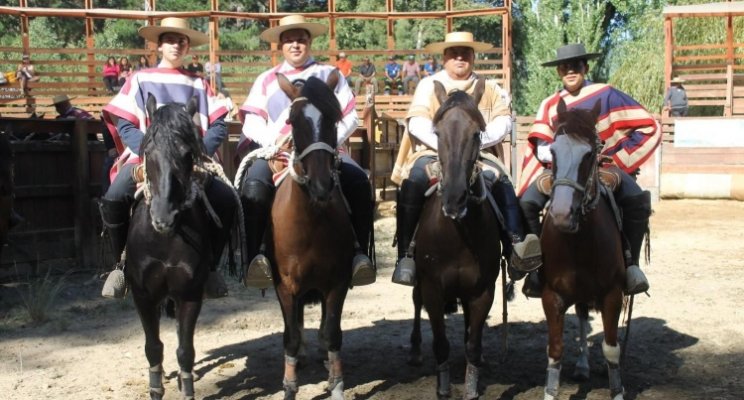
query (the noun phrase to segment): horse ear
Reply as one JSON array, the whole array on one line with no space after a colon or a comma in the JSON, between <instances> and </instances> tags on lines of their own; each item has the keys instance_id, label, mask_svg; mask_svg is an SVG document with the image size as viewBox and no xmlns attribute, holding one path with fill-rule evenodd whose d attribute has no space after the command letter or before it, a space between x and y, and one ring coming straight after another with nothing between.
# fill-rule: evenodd
<instances>
[{"instance_id":1,"label":"horse ear","mask_svg":"<svg viewBox=\"0 0 744 400\"><path fill-rule=\"evenodd\" d=\"M600 99L597 99L592 109L592 114L594 117L595 122L599 116L601 112L601 103Z\"/></svg>"},{"instance_id":2,"label":"horse ear","mask_svg":"<svg viewBox=\"0 0 744 400\"><path fill-rule=\"evenodd\" d=\"M283 74L277 73L276 75L279 86L286 95L292 100L298 97L300 93L300 89L292 84L290 80Z\"/></svg>"},{"instance_id":3,"label":"horse ear","mask_svg":"<svg viewBox=\"0 0 744 400\"><path fill-rule=\"evenodd\" d=\"M151 93L148 93L148 95L146 103L146 108L148 115L149 115L151 119L154 115L154 114L157 109L157 100L155 96Z\"/></svg>"},{"instance_id":4,"label":"horse ear","mask_svg":"<svg viewBox=\"0 0 744 400\"><path fill-rule=\"evenodd\" d=\"M485 81L486 81L485 77L480 77L478 78L473 95L473 98L476 105L478 105L485 91Z\"/></svg>"},{"instance_id":5,"label":"horse ear","mask_svg":"<svg viewBox=\"0 0 744 400\"><path fill-rule=\"evenodd\" d=\"M192 96L187 103L185 109L188 114L192 116L194 116L197 111L198 107L198 100L196 96Z\"/></svg>"},{"instance_id":6,"label":"horse ear","mask_svg":"<svg viewBox=\"0 0 744 400\"><path fill-rule=\"evenodd\" d=\"M339 76L340 72L336 67L330 74L327 79L326 83L331 90L335 91L337 85L339 81Z\"/></svg>"},{"instance_id":7,"label":"horse ear","mask_svg":"<svg viewBox=\"0 0 744 400\"><path fill-rule=\"evenodd\" d=\"M436 80L433 80L435 94L438 100L440 105L444 104L446 101L448 96L446 91L442 83Z\"/></svg>"},{"instance_id":8,"label":"horse ear","mask_svg":"<svg viewBox=\"0 0 744 400\"><path fill-rule=\"evenodd\" d=\"M563 98L561 97L558 104L557 103L557 108L556 110L560 119L561 114L565 113L567 111L567 107Z\"/></svg>"}]
</instances>

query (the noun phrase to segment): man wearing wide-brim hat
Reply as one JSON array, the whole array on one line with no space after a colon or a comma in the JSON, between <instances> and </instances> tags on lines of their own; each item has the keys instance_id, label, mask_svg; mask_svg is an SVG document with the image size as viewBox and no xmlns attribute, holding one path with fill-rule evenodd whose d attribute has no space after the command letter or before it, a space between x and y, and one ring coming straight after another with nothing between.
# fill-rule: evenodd
<instances>
[{"instance_id":1,"label":"man wearing wide-brim hat","mask_svg":"<svg viewBox=\"0 0 744 400\"><path fill-rule=\"evenodd\" d=\"M71 101L74 97L69 97L66 95L58 95L53 97L52 104L55 108L58 114L57 119L71 118L78 119L93 119L94 117L88 112L77 107L72 106Z\"/></svg>"},{"instance_id":2,"label":"man wearing wide-brim hat","mask_svg":"<svg viewBox=\"0 0 744 400\"><path fill-rule=\"evenodd\" d=\"M564 45L557 49L555 59L545 62L543 66L554 67L564 86L557 92L552 94L542 102L530 131L520 182L520 203L529 231L539 235L541 230L539 215L549 197L539 191L535 182L544 168L549 167L553 159L549 149L555 134L558 103L562 98L568 109L592 109L598 101L602 107L596 125L597 133L604 144L601 155L603 159L611 159L622 181L614 195L623 215L622 225L625 236L630 244L630 257L626 257L626 294L635 294L646 291L650 285L638 265L642 240L648 228L648 220L651 210L650 193L641 189L630 174L637 174L641 164L651 156L660 143L661 131L652 115L641 105L628 95L607 84L595 83L585 79L589 69L589 60L599 57L599 53L588 53L582 43ZM541 284L535 271L526 281L523 291L528 297L541 297Z\"/></svg>"},{"instance_id":3,"label":"man wearing wide-brim hat","mask_svg":"<svg viewBox=\"0 0 744 400\"><path fill-rule=\"evenodd\" d=\"M194 96L197 100L197 120L201 132L206 153L212 157L227 136L227 129L224 120L228 110L214 95L206 80L183 69L185 59L192 47L208 43L208 35L190 28L187 19L169 17L161 20L159 25L151 25L140 28L139 33L144 39L156 43L161 61L156 68L140 70L131 75L119 92L103 110L102 116L114 140L119 157L110 174L112 183L108 190L101 200L101 213L104 224L110 235L113 252L117 257L125 247L129 222L129 210L133 202L136 183L133 178L133 170L141 164L140 146L148 127L149 119L146 115L145 105L149 94L154 95L160 105L167 103L186 103ZM214 178L206 190L207 197L220 218L223 225L232 223L236 204L229 198L231 189L223 182ZM123 297L125 293L122 265L118 263L115 269L108 277L102 293L106 297ZM220 297L226 295L227 289L221 275L212 270L205 286L205 296L210 297ZM219 237L221 230L212 225L213 237Z\"/></svg>"},{"instance_id":4,"label":"man wearing wide-brim hat","mask_svg":"<svg viewBox=\"0 0 744 400\"><path fill-rule=\"evenodd\" d=\"M428 54L443 54L443 70L425 78L417 85L407 118L409 135L404 137L392 177L393 181L401 185L397 205L398 258L393 276L393 282L411 286L415 284L415 263L408 251L421 213L429 180L426 170L427 165L437 160L436 156L415 157L424 149L437 150L438 138L434 131L433 118L440 106L439 101L434 92L434 81L440 82L447 91L461 90L473 95L480 78L473 71L476 53L491 49L492 45L474 40L471 32L451 32L446 35L444 41L428 44L425 49ZM504 248L504 254L509 260L513 245L518 245L514 261L533 262L541 257L536 237L524 238L516 195L507 174L497 175L490 170L485 176L504 217L505 226L500 234ZM481 149L488 149L500 144L511 129L509 95L493 80L486 80L484 93L478 106L486 123L485 131L481 133ZM495 170L504 170L497 165L493 165ZM411 146L412 141L419 145ZM493 163L488 160L482 160L486 163Z\"/></svg>"},{"instance_id":5,"label":"man wearing wide-brim hat","mask_svg":"<svg viewBox=\"0 0 744 400\"><path fill-rule=\"evenodd\" d=\"M665 110L669 110L672 117L683 117L688 115L688 101L685 88L682 86L685 80L679 77L674 77L669 84L671 84L665 96L663 105Z\"/></svg>"},{"instance_id":6,"label":"man wearing wide-brim hat","mask_svg":"<svg viewBox=\"0 0 744 400\"><path fill-rule=\"evenodd\" d=\"M312 56L312 44L315 37L326 33L327 29L325 25L308 21L301 15L289 15L280 19L278 25L264 31L260 36L262 40L278 44L283 56L283 62L259 75L255 81L247 98L240 110L240 117L243 122L242 136L237 150L242 155L253 149L274 146L282 138L291 133L289 118L290 99L279 87L276 77L277 73L281 73L291 80L306 80L312 76L326 81L332 73L340 74L334 67L318 63ZM275 187L268 161L260 158L254 161L242 177L242 193L248 249L248 259L252 260L244 275L244 286L263 288L273 286L269 260L259 251L263 240ZM368 255L373 213L371 186L365 172L346 154L341 153L340 184L351 209L351 221L359 245L352 263L352 286L366 285L375 282L375 270ZM337 125L338 147L342 146L358 125L354 96L345 79L339 79L334 92L344 113Z\"/></svg>"}]
</instances>

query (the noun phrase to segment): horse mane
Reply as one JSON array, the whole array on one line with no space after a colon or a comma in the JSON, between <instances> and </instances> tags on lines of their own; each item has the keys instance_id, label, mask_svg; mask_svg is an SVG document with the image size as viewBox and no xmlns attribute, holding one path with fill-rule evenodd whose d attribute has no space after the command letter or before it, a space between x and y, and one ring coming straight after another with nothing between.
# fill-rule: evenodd
<instances>
[{"instance_id":1,"label":"horse mane","mask_svg":"<svg viewBox=\"0 0 744 400\"><path fill-rule=\"evenodd\" d=\"M480 112L472 97L464 91L458 90L451 93L443 104L438 109L433 119L433 124L437 124L443 117L446 112L453 108L461 108L468 113L471 118L477 122L481 130L485 130L486 124L482 114Z\"/></svg>"},{"instance_id":2,"label":"horse mane","mask_svg":"<svg viewBox=\"0 0 744 400\"><path fill-rule=\"evenodd\" d=\"M192 116L188 114L183 105L178 103L170 103L159 108L154 114L151 119L151 123L140 147L144 150L150 142L157 143L168 158L175 161L182 153L179 149L179 142L186 144L189 148L196 163L206 151L197 128L193 122ZM171 140L175 137L181 140ZM162 137L162 140L157 139Z\"/></svg>"},{"instance_id":3,"label":"horse mane","mask_svg":"<svg viewBox=\"0 0 744 400\"><path fill-rule=\"evenodd\" d=\"M301 96L306 97L308 101L320 110L322 114L336 121L340 121L343 116L342 110L339 102L333 90L323 81L316 77L310 77L305 82L301 90Z\"/></svg>"}]
</instances>

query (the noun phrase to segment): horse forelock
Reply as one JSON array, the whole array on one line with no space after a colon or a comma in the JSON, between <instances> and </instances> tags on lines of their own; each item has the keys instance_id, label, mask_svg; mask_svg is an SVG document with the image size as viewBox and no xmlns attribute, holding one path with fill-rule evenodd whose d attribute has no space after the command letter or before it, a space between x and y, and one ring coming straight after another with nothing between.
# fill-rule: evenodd
<instances>
[{"instance_id":1,"label":"horse forelock","mask_svg":"<svg viewBox=\"0 0 744 400\"><path fill-rule=\"evenodd\" d=\"M448 111L454 108L459 108L466 112L478 125L481 131L485 130L486 124L482 114L480 112L472 97L463 91L457 90L450 94L445 103L441 104L434 117L433 122L435 125L442 120Z\"/></svg>"},{"instance_id":2,"label":"horse forelock","mask_svg":"<svg viewBox=\"0 0 744 400\"><path fill-rule=\"evenodd\" d=\"M340 121L343 116L340 104L333 90L323 81L316 77L309 77L302 87L301 92L301 96L307 98L309 103L313 104L325 116L336 122Z\"/></svg>"},{"instance_id":3,"label":"horse forelock","mask_svg":"<svg viewBox=\"0 0 744 400\"><path fill-rule=\"evenodd\" d=\"M571 109L561 114L559 120L561 121L557 127L555 136L565 134L590 144L593 148L597 138L596 121L590 110L578 109Z\"/></svg>"},{"instance_id":4,"label":"horse forelock","mask_svg":"<svg viewBox=\"0 0 744 400\"><path fill-rule=\"evenodd\" d=\"M193 122L192 116L188 114L182 104L166 104L158 109L152 118L143 144L145 151L150 144L157 146L160 151L174 163L182 157L183 150L181 146L185 145L191 153L195 160L198 160L203 152L203 145L199 138L198 129Z\"/></svg>"}]
</instances>

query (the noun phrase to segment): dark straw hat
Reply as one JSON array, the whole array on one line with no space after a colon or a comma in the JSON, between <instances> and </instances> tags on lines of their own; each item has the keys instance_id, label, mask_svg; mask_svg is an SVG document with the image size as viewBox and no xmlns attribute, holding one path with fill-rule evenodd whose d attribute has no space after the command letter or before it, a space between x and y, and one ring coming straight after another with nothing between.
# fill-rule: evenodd
<instances>
[{"instance_id":1,"label":"dark straw hat","mask_svg":"<svg viewBox=\"0 0 744 400\"><path fill-rule=\"evenodd\" d=\"M587 60L596 58L600 56L600 53L587 53L583 44L580 43L576 44L571 44L563 46L557 49L556 54L556 59L554 60L543 63L542 66L557 66L570 60L581 59Z\"/></svg>"}]
</instances>

